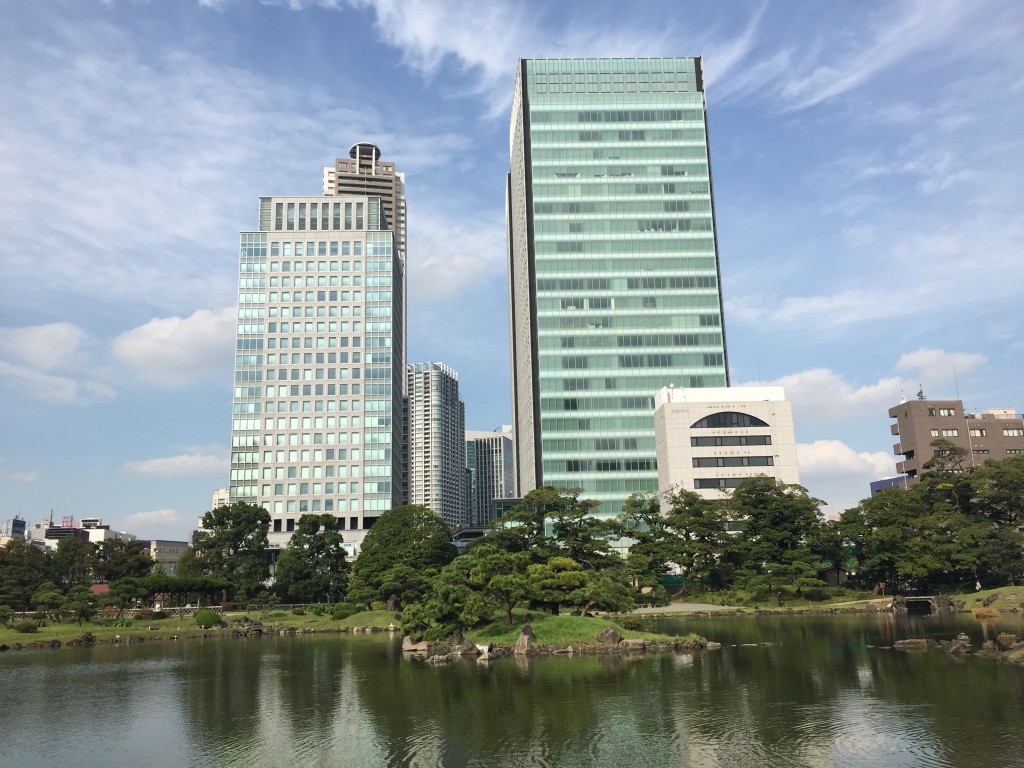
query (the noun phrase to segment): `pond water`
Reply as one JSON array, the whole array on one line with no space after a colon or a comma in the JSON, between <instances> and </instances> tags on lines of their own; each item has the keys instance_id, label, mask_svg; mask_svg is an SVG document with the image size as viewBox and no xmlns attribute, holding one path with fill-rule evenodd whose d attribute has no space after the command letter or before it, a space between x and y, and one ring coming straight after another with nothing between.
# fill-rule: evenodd
<instances>
[{"instance_id":1,"label":"pond water","mask_svg":"<svg viewBox=\"0 0 1024 768\"><path fill-rule=\"evenodd\" d=\"M966 630L976 645L999 630L1024 634L1023 617L1010 615L987 627L966 616L935 618L858 615L821 617L724 617L653 619L658 630L675 633L695 631L724 644L723 649L693 654L505 659L487 665L466 661L441 669L403 659L396 639L380 635L327 635L150 643L0 654L0 766L272 766L640 766L644 767L880 766L1024 766L1024 669L973 657L960 662L939 651L911 654L877 648L906 637L950 638Z\"/></svg>"}]
</instances>

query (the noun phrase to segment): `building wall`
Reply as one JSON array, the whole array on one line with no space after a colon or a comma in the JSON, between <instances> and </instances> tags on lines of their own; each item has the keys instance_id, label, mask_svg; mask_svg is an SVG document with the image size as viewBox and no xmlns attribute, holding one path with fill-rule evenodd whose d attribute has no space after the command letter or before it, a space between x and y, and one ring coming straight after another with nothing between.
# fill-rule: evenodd
<instances>
[{"instance_id":1,"label":"building wall","mask_svg":"<svg viewBox=\"0 0 1024 768\"><path fill-rule=\"evenodd\" d=\"M464 404L459 395L458 373L441 363L420 363L407 366L407 391L408 493L410 503L423 505L438 513L448 525L453 527L468 524L465 488L465 427Z\"/></svg>"},{"instance_id":2,"label":"building wall","mask_svg":"<svg viewBox=\"0 0 1024 768\"><path fill-rule=\"evenodd\" d=\"M719 498L744 479L763 474L785 483L799 484L799 473L792 410L781 387L735 387L727 388L691 389L663 388L656 396L655 426L660 494L664 494L675 487L695 492L707 498Z\"/></svg>"},{"instance_id":3,"label":"building wall","mask_svg":"<svg viewBox=\"0 0 1024 768\"><path fill-rule=\"evenodd\" d=\"M700 58L521 60L513 98L510 169L507 188L513 390L518 489L522 494L541 484L582 488L585 496L600 501L599 514L617 516L630 493L657 491L652 394L667 384L690 388L727 386L728 380L703 85Z\"/></svg>"},{"instance_id":4,"label":"building wall","mask_svg":"<svg viewBox=\"0 0 1024 768\"><path fill-rule=\"evenodd\" d=\"M510 435L502 432L466 431L467 463L471 473L471 501L469 519L469 526L482 527L489 525L493 518L493 500L515 497L513 443Z\"/></svg>"},{"instance_id":5,"label":"building wall","mask_svg":"<svg viewBox=\"0 0 1024 768\"><path fill-rule=\"evenodd\" d=\"M1024 420L1011 409L1001 408L989 409L982 413L965 411L962 400L938 400L918 399L904 402L887 410L889 417L897 421L891 425L891 432L899 438L893 449L895 455L903 458L895 464L898 473L906 474L910 485L919 483L924 464L934 456L935 450L931 445L932 440L945 439L966 451L965 467L981 465L988 459L1000 460L1012 455L1024 455Z\"/></svg>"},{"instance_id":6,"label":"building wall","mask_svg":"<svg viewBox=\"0 0 1024 768\"><path fill-rule=\"evenodd\" d=\"M179 562L188 546L188 542L168 540L150 540L149 553L155 564L162 567L169 575L176 575Z\"/></svg>"},{"instance_id":7,"label":"building wall","mask_svg":"<svg viewBox=\"0 0 1024 768\"><path fill-rule=\"evenodd\" d=\"M401 503L401 426L405 379L404 259L394 246L394 232L387 230L380 196L350 194L313 197L260 197L259 231L241 233L237 343L233 407L230 500L261 503L271 514L270 546L284 546L303 513L329 513L336 516L347 541L359 541L383 511Z\"/></svg>"}]
</instances>

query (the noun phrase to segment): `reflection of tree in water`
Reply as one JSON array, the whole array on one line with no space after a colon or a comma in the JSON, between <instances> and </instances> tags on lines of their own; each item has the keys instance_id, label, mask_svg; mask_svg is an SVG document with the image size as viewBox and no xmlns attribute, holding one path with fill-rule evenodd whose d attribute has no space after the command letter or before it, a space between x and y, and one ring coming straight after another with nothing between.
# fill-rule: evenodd
<instances>
[{"instance_id":1,"label":"reflection of tree in water","mask_svg":"<svg viewBox=\"0 0 1024 768\"><path fill-rule=\"evenodd\" d=\"M657 764L671 765L671 722L658 716L653 691L660 685L649 659L612 656L568 658L501 659L486 666L467 659L439 669L411 660L378 669L379 675L358 677L358 694L363 713L372 718L377 732L386 735L389 754L403 764L413 750L435 750L442 765L488 765L545 763L555 765L589 765L597 752L604 757L617 755L616 746L623 748L621 758L625 761L646 748L659 752ZM637 747L635 733L653 730L660 734L646 746ZM430 734L435 743L425 744L424 734Z\"/></svg>"}]
</instances>

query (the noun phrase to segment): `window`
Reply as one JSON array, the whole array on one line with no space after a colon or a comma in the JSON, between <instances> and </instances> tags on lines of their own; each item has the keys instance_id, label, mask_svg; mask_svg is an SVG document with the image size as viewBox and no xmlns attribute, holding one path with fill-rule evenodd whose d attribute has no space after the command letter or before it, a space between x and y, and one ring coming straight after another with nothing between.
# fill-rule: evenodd
<instances>
[{"instance_id":1,"label":"window","mask_svg":"<svg viewBox=\"0 0 1024 768\"><path fill-rule=\"evenodd\" d=\"M704 428L726 428L749 427L768 427L769 425L760 419L743 413L735 412L719 412L708 416L692 424L691 428L699 429Z\"/></svg>"},{"instance_id":2,"label":"window","mask_svg":"<svg viewBox=\"0 0 1024 768\"><path fill-rule=\"evenodd\" d=\"M1007 455L1024 455L1024 449L1007 449L1006 452Z\"/></svg>"},{"instance_id":3,"label":"window","mask_svg":"<svg viewBox=\"0 0 1024 768\"><path fill-rule=\"evenodd\" d=\"M956 416L955 409L944 408L939 410L939 416Z\"/></svg>"},{"instance_id":4,"label":"window","mask_svg":"<svg viewBox=\"0 0 1024 768\"><path fill-rule=\"evenodd\" d=\"M938 429L931 429L930 432L930 436L933 437L939 437L940 433Z\"/></svg>"},{"instance_id":5,"label":"window","mask_svg":"<svg viewBox=\"0 0 1024 768\"><path fill-rule=\"evenodd\" d=\"M987 430L983 428L969 428L969 435L972 437L985 437L987 433Z\"/></svg>"},{"instance_id":6,"label":"window","mask_svg":"<svg viewBox=\"0 0 1024 768\"><path fill-rule=\"evenodd\" d=\"M958 429L952 428L946 428L941 430L942 437L958 437Z\"/></svg>"},{"instance_id":7,"label":"window","mask_svg":"<svg viewBox=\"0 0 1024 768\"><path fill-rule=\"evenodd\" d=\"M1003 428L1003 435L1009 437L1020 437L1024 436L1024 429L1020 428Z\"/></svg>"}]
</instances>

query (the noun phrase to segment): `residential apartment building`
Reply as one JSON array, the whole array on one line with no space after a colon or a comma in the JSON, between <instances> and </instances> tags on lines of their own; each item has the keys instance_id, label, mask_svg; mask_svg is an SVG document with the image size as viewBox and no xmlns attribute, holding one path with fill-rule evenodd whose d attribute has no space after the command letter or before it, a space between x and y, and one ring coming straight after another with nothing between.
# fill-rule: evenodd
<instances>
[{"instance_id":1,"label":"residential apartment building","mask_svg":"<svg viewBox=\"0 0 1024 768\"><path fill-rule=\"evenodd\" d=\"M403 502L401 432L405 379L405 258L388 215L389 206L404 212L404 198L384 199L401 193L400 177L389 165L390 192L382 196L377 176L379 149L360 143L353 159L373 158L347 176L345 189L320 196L260 197L258 229L241 233L237 333L229 499L261 504L271 513L270 547L283 547L303 513L333 513L348 542L360 543L366 531L383 511Z\"/></svg>"},{"instance_id":2,"label":"residential apartment building","mask_svg":"<svg viewBox=\"0 0 1024 768\"><path fill-rule=\"evenodd\" d=\"M487 527L494 518L494 499L515 498L513 442L511 436L511 425L495 431L465 431L468 509L468 525L475 527Z\"/></svg>"},{"instance_id":3,"label":"residential apartment building","mask_svg":"<svg viewBox=\"0 0 1024 768\"><path fill-rule=\"evenodd\" d=\"M707 498L720 498L749 477L765 475L787 484L799 484L799 473L792 408L781 387L732 387L699 389L663 388L656 395L655 427L659 490L662 495L675 488L692 491Z\"/></svg>"},{"instance_id":4,"label":"residential apartment building","mask_svg":"<svg viewBox=\"0 0 1024 768\"><path fill-rule=\"evenodd\" d=\"M889 417L897 422L891 425L891 433L900 439L893 447L894 454L903 458L895 464L897 472L906 475L908 484L913 485L919 482L925 464L936 455L936 449L930 444L937 439L946 440L965 451L966 455L962 466L953 470L957 471L982 464L988 459L1001 460L1013 455L1024 455L1024 419L1011 408L991 408L982 413L965 410L962 400L939 400L918 399L905 401L887 410Z\"/></svg>"},{"instance_id":5,"label":"residential apartment building","mask_svg":"<svg viewBox=\"0 0 1024 768\"><path fill-rule=\"evenodd\" d=\"M459 394L458 373L442 363L429 362L408 365L407 370L406 446L408 466L408 502L425 506L438 513L451 528L468 523L465 490L465 419L464 404Z\"/></svg>"},{"instance_id":6,"label":"residential apartment building","mask_svg":"<svg viewBox=\"0 0 1024 768\"><path fill-rule=\"evenodd\" d=\"M617 516L630 493L658 491L654 436L654 393L668 385L690 389L729 385L701 58L653 58L521 59L514 88L510 134L510 168L506 192L510 294L514 432L518 491L523 494L540 485L582 488L585 496L600 501L599 515Z\"/></svg>"}]
</instances>

